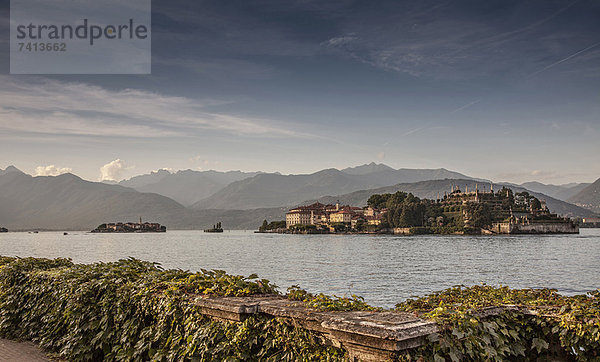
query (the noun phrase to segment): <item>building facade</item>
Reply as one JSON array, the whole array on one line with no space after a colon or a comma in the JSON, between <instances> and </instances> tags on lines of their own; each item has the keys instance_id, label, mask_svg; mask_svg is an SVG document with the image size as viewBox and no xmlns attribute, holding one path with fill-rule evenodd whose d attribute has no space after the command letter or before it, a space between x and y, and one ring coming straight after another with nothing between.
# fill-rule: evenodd
<instances>
[{"instance_id":1,"label":"building facade","mask_svg":"<svg viewBox=\"0 0 600 362\"><path fill-rule=\"evenodd\" d=\"M374 225L379 225L381 222L382 211L366 207L364 208L350 206L348 205L340 206L339 203L326 205L317 202L317 203L297 207L290 210L286 213L286 227L313 225L327 227L334 223L342 223L351 225L353 228L361 219L365 224Z\"/></svg>"}]
</instances>

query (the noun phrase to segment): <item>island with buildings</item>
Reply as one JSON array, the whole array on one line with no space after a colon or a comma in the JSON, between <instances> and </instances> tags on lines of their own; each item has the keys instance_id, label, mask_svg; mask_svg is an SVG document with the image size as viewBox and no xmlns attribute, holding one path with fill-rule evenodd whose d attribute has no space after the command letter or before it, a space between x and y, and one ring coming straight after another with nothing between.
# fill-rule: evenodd
<instances>
[{"instance_id":1,"label":"island with buildings","mask_svg":"<svg viewBox=\"0 0 600 362\"><path fill-rule=\"evenodd\" d=\"M223 230L221 222L216 223L218 224L213 225L213 227L208 229L204 229L204 232L211 233L221 233L225 230Z\"/></svg>"},{"instance_id":2,"label":"island with buildings","mask_svg":"<svg viewBox=\"0 0 600 362\"><path fill-rule=\"evenodd\" d=\"M438 195L437 200L421 199L409 193L399 192L392 194L371 195L365 207L334 204L324 205L319 202L291 209L286 213L285 228L280 228L269 231L263 222L262 230L269 232L315 234L320 233L350 233L417 234L565 234L579 233L579 226L568 218L561 217L549 211L544 200L540 200L526 192L515 193L510 189L505 187L495 193L491 184L488 191L480 190L477 185L473 191L466 188L464 192L454 186L442 196Z\"/></svg>"},{"instance_id":3,"label":"island with buildings","mask_svg":"<svg viewBox=\"0 0 600 362\"><path fill-rule=\"evenodd\" d=\"M129 222L107 223L99 225L97 228L91 231L93 233L137 233L160 232L166 232L166 226L156 223L142 222L142 219L140 218L139 222Z\"/></svg>"},{"instance_id":4,"label":"island with buildings","mask_svg":"<svg viewBox=\"0 0 600 362\"><path fill-rule=\"evenodd\" d=\"M591 218L587 217L589 218L582 218L580 223L580 227L585 228L600 228L600 218L596 217L595 218Z\"/></svg>"}]
</instances>

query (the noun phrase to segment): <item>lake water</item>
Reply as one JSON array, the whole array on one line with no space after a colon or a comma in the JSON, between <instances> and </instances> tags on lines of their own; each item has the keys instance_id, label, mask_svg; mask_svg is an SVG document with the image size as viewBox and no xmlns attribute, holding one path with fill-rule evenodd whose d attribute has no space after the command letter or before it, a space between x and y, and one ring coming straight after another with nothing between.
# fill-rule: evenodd
<instances>
[{"instance_id":1,"label":"lake water","mask_svg":"<svg viewBox=\"0 0 600 362\"><path fill-rule=\"evenodd\" d=\"M458 284L469 285L483 283L521 288L552 287L565 294L578 294L600 288L600 229L582 229L580 235L524 236L434 236L305 235L255 234L251 232L233 231L217 234L198 231L170 231L166 233L130 234L94 234L83 232L69 232L68 236L58 232L23 233L0 233L0 256L68 257L79 263L101 261L108 262L131 256L144 260L160 262L165 268L178 268L196 271L200 269L221 269L233 274L247 275L254 273L277 284L282 291L294 284L312 292L322 292L339 296L355 294L362 296L373 305L389 307L411 296L420 296Z\"/></svg>"}]
</instances>

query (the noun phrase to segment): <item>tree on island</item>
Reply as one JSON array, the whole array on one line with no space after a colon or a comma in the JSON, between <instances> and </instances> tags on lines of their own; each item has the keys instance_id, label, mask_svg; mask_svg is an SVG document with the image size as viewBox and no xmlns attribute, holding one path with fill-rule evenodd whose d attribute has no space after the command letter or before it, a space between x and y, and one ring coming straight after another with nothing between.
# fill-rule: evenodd
<instances>
[{"instance_id":1,"label":"tree on island","mask_svg":"<svg viewBox=\"0 0 600 362\"><path fill-rule=\"evenodd\" d=\"M286 222L285 220L279 221L273 221L269 223L266 219L265 219L262 224L259 228L259 231L262 232L271 230L284 229L286 228Z\"/></svg>"},{"instance_id":2,"label":"tree on island","mask_svg":"<svg viewBox=\"0 0 600 362\"><path fill-rule=\"evenodd\" d=\"M368 224L362 219L358 219L355 226L355 230L361 232L359 231L364 231L368 229Z\"/></svg>"},{"instance_id":3,"label":"tree on island","mask_svg":"<svg viewBox=\"0 0 600 362\"><path fill-rule=\"evenodd\" d=\"M379 209L386 208L387 210L385 220L390 227L412 227L427 226L429 219L431 226L436 226L437 217L443 215L443 210L437 203L424 199L422 200L412 194L399 191L393 194L372 195L368 201L368 206Z\"/></svg>"},{"instance_id":4,"label":"tree on island","mask_svg":"<svg viewBox=\"0 0 600 362\"><path fill-rule=\"evenodd\" d=\"M488 227L492 224L493 218L491 210L489 206L484 203L480 203L468 202L464 207L466 212L469 217L469 226L476 228L484 228Z\"/></svg>"},{"instance_id":5,"label":"tree on island","mask_svg":"<svg viewBox=\"0 0 600 362\"><path fill-rule=\"evenodd\" d=\"M263 225L259 227L259 231L266 231L268 226L268 221L265 219L262 224Z\"/></svg>"}]
</instances>

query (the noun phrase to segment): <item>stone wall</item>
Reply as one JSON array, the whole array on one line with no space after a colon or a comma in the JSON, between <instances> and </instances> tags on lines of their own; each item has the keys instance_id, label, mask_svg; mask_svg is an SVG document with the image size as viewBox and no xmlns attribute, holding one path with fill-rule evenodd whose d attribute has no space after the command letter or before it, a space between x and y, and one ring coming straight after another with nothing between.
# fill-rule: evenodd
<instances>
[{"instance_id":1,"label":"stone wall","mask_svg":"<svg viewBox=\"0 0 600 362\"><path fill-rule=\"evenodd\" d=\"M421 346L437 334L438 328L436 323L416 317L413 313L388 311L320 311L308 308L303 302L290 300L278 295L264 295L245 297L223 297L201 296L196 297L190 301L200 307L203 314L221 320L240 322L252 315L260 315L272 318L277 318L290 324L316 333L322 337L324 342L346 350L350 361L393 361L398 359L400 353Z\"/></svg>"},{"instance_id":2,"label":"stone wall","mask_svg":"<svg viewBox=\"0 0 600 362\"><path fill-rule=\"evenodd\" d=\"M494 223L490 231L499 234L574 234L579 233L579 227L571 222L549 223L533 223L524 225L520 224L508 223Z\"/></svg>"},{"instance_id":3,"label":"stone wall","mask_svg":"<svg viewBox=\"0 0 600 362\"><path fill-rule=\"evenodd\" d=\"M404 235L410 235L412 234L410 228L393 228L393 234Z\"/></svg>"}]
</instances>

